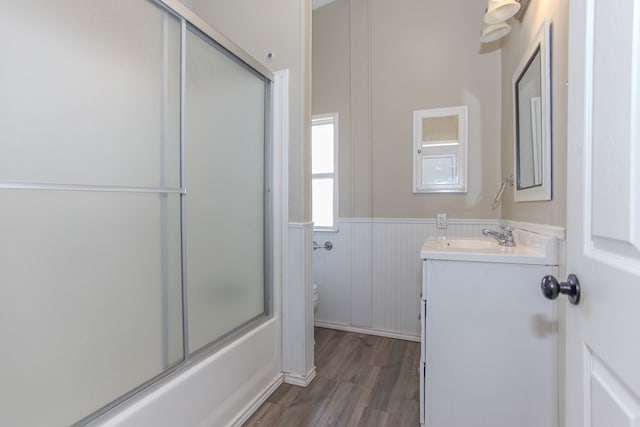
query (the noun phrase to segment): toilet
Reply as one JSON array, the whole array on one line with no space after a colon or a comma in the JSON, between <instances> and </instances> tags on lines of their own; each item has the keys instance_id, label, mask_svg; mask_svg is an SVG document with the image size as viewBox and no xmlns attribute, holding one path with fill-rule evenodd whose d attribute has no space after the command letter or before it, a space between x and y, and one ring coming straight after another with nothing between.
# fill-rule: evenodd
<instances>
[{"instance_id":1,"label":"toilet","mask_svg":"<svg viewBox=\"0 0 640 427\"><path fill-rule=\"evenodd\" d=\"M316 284L314 282L313 284L313 288L312 293L314 312L314 318L316 314L318 306L318 288Z\"/></svg>"}]
</instances>

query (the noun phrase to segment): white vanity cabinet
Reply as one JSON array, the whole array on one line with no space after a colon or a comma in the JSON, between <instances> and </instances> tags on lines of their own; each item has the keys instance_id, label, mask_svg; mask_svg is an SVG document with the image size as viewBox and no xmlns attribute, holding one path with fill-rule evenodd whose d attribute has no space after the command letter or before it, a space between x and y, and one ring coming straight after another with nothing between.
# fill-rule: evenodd
<instances>
[{"instance_id":1,"label":"white vanity cabinet","mask_svg":"<svg viewBox=\"0 0 640 427\"><path fill-rule=\"evenodd\" d=\"M544 275L557 273L557 266L548 265L548 258L513 254L518 250L503 249L492 258L483 253L476 259L469 253L428 252L423 249L422 330L421 364L420 368L421 424L428 427L556 427L558 423L558 326L557 303L545 299L541 293L540 282Z\"/></svg>"}]
</instances>

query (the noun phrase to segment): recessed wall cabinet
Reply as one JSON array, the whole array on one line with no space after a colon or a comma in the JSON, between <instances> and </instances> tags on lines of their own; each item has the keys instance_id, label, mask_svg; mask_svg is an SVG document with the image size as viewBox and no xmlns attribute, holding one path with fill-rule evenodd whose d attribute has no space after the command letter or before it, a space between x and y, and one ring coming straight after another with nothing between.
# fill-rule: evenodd
<instances>
[{"instance_id":1,"label":"recessed wall cabinet","mask_svg":"<svg viewBox=\"0 0 640 427\"><path fill-rule=\"evenodd\" d=\"M413 116L414 129L413 146L413 193L451 192L467 192L467 105L458 107L443 108L414 111Z\"/></svg>"}]
</instances>

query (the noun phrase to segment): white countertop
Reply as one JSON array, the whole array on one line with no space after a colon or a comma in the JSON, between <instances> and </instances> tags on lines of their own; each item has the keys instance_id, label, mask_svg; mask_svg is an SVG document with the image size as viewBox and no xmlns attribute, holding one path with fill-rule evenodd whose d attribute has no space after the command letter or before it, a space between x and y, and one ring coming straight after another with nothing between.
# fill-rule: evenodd
<instances>
[{"instance_id":1,"label":"white countertop","mask_svg":"<svg viewBox=\"0 0 640 427\"><path fill-rule=\"evenodd\" d=\"M526 264L537 265L558 265L557 240L546 236L527 236L515 234L517 247L506 247L498 245L496 240L489 238L462 238L440 239L428 239L423 245L421 251L422 259L481 262Z\"/></svg>"}]
</instances>

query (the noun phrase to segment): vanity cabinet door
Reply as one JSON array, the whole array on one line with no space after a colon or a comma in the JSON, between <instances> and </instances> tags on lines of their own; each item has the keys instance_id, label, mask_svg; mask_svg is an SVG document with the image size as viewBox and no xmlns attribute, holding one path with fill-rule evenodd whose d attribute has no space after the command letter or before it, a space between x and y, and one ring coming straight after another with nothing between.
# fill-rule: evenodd
<instances>
[{"instance_id":1,"label":"vanity cabinet door","mask_svg":"<svg viewBox=\"0 0 640 427\"><path fill-rule=\"evenodd\" d=\"M549 266L429 260L427 264L427 313L425 338L429 351L426 357L426 425L431 427L472 425L478 427L518 426L522 427L557 426L557 337L558 331L557 304L540 297L539 281L541 276L554 273L556 268Z\"/></svg>"}]
</instances>

